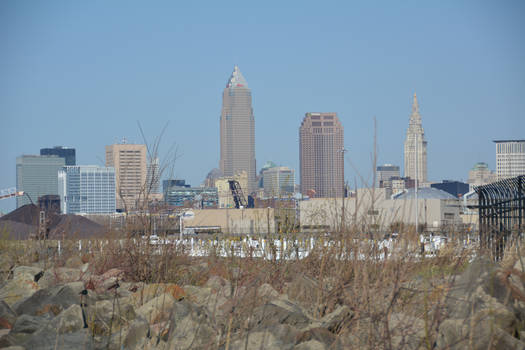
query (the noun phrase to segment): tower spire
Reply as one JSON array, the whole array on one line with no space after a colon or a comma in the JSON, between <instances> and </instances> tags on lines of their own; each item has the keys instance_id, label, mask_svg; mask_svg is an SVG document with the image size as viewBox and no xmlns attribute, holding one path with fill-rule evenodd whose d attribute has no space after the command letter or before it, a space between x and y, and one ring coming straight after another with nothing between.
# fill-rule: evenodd
<instances>
[{"instance_id":1,"label":"tower spire","mask_svg":"<svg viewBox=\"0 0 525 350\"><path fill-rule=\"evenodd\" d=\"M413 116L414 114L418 114L419 116L419 107L416 92L414 92L413 101L412 112Z\"/></svg>"},{"instance_id":2,"label":"tower spire","mask_svg":"<svg viewBox=\"0 0 525 350\"><path fill-rule=\"evenodd\" d=\"M412 109L409 121L409 125L407 130L404 148L405 168L405 176L413 177L417 182L417 184L425 183L427 180L427 143L424 137L424 130L422 126L422 119L420 113L417 95L414 91Z\"/></svg>"},{"instance_id":3,"label":"tower spire","mask_svg":"<svg viewBox=\"0 0 525 350\"><path fill-rule=\"evenodd\" d=\"M238 66L234 64L234 69L228 81L227 86L228 87L248 87L247 83Z\"/></svg>"}]
</instances>

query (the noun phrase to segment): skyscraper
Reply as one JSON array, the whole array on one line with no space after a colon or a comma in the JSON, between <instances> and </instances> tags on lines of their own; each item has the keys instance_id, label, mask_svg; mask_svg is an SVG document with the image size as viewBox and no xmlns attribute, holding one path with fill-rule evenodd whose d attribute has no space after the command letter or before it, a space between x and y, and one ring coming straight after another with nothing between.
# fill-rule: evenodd
<instances>
[{"instance_id":1,"label":"skyscraper","mask_svg":"<svg viewBox=\"0 0 525 350\"><path fill-rule=\"evenodd\" d=\"M146 153L146 146L142 144L129 144L123 143L106 146L106 166L115 168L116 179L117 209L126 209L135 208L138 200L143 199L146 192L146 178L147 174Z\"/></svg>"},{"instance_id":2,"label":"skyscraper","mask_svg":"<svg viewBox=\"0 0 525 350\"><path fill-rule=\"evenodd\" d=\"M223 102L220 120L220 169L224 177L230 177L235 175L242 171L246 171L248 178L247 189L242 188L245 194L249 194L256 190L256 173L254 117L253 113L251 91L248 87L247 82L236 65L232 74L223 92Z\"/></svg>"},{"instance_id":3,"label":"skyscraper","mask_svg":"<svg viewBox=\"0 0 525 350\"><path fill-rule=\"evenodd\" d=\"M68 166L72 166L76 165L76 153L75 148L64 147L60 146L56 146L52 148L44 148L40 149L40 155L56 155L65 159L65 165Z\"/></svg>"},{"instance_id":4,"label":"skyscraper","mask_svg":"<svg viewBox=\"0 0 525 350\"><path fill-rule=\"evenodd\" d=\"M16 158L16 182L17 190L26 192L31 199L31 202L27 196L21 196L16 198L17 208L32 202L37 205L39 197L46 195L58 195L58 172L65 164L65 159L54 155L45 156L33 155L23 155Z\"/></svg>"},{"instance_id":5,"label":"skyscraper","mask_svg":"<svg viewBox=\"0 0 525 350\"><path fill-rule=\"evenodd\" d=\"M77 214L81 213L96 214L110 214L116 212L116 201L115 170L111 167L87 166L64 166L58 173L58 190L60 198L61 210L62 214Z\"/></svg>"},{"instance_id":6,"label":"skyscraper","mask_svg":"<svg viewBox=\"0 0 525 350\"><path fill-rule=\"evenodd\" d=\"M525 140L495 140L496 146L496 171L497 179L499 180L507 178L514 177L521 175L525 175Z\"/></svg>"},{"instance_id":7,"label":"skyscraper","mask_svg":"<svg viewBox=\"0 0 525 350\"><path fill-rule=\"evenodd\" d=\"M427 182L427 142L424 136L424 131L419 111L419 107L416 94L414 92L414 97L411 116L410 114L409 126L407 130L404 146L404 176L416 180L416 164L417 166L417 180L419 185L423 183ZM417 165L416 162L416 156L417 158Z\"/></svg>"},{"instance_id":8,"label":"skyscraper","mask_svg":"<svg viewBox=\"0 0 525 350\"><path fill-rule=\"evenodd\" d=\"M344 132L343 127L335 113L307 113L302 122L299 132L300 142L300 166L301 192L305 195L309 195L315 197L342 197L344 184L344 155L343 151L344 143Z\"/></svg>"}]
</instances>

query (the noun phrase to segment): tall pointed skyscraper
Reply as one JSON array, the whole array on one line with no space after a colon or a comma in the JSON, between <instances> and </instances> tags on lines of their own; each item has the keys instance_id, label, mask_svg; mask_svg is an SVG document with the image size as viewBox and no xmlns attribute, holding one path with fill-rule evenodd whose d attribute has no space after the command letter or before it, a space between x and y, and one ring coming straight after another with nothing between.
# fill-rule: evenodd
<instances>
[{"instance_id":1,"label":"tall pointed skyscraper","mask_svg":"<svg viewBox=\"0 0 525 350\"><path fill-rule=\"evenodd\" d=\"M245 195L255 191L256 168L255 149L254 115L253 115L251 91L248 87L247 82L236 65L232 74L223 92L223 102L220 123L221 136L220 139L220 169L224 176L232 176L242 171L246 171L248 178L248 188L243 190Z\"/></svg>"},{"instance_id":2,"label":"tall pointed skyscraper","mask_svg":"<svg viewBox=\"0 0 525 350\"><path fill-rule=\"evenodd\" d=\"M415 180L420 184L427 182L427 142L424 136L424 131L419 111L419 107L416 94L414 92L414 97L411 116L410 114L409 126L407 130L404 146L404 173L405 177L409 177ZM416 156L417 158L417 165L416 162Z\"/></svg>"}]
</instances>

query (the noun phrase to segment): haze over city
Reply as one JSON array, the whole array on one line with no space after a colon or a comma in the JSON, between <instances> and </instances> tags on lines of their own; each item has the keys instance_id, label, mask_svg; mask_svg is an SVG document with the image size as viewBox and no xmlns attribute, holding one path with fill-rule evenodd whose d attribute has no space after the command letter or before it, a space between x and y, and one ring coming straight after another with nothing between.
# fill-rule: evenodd
<instances>
[{"instance_id":1,"label":"haze over city","mask_svg":"<svg viewBox=\"0 0 525 350\"><path fill-rule=\"evenodd\" d=\"M138 2L81 2L37 1L29 3L7 1L0 3L0 116L2 135L0 143L0 188L15 187L15 159L22 154L38 154L40 148L61 145L76 148L78 164L104 165L104 147L126 138L128 142L143 143L138 121L150 143L168 125L161 144L161 157L175 144L179 152L173 175L197 187L219 162L219 121L222 93L235 64L239 66L252 92L255 121L255 147L258 171L267 160L296 169L298 182L299 162L298 129L306 112L336 112L345 129L345 178L353 186L357 171L370 182L374 136L374 116L377 121L378 164L391 163L403 167L403 144L411 110L413 93L417 92L422 120L428 147L428 179L436 182L445 179L466 180L470 168L477 162L485 162L495 169L495 139L524 139L525 121L525 47L523 43L525 6L522 2L442 2L434 4L377 2L372 4L269 2L254 4L243 2L156 3L148 6ZM0 212L14 210L14 199L0 202Z\"/></svg>"}]
</instances>

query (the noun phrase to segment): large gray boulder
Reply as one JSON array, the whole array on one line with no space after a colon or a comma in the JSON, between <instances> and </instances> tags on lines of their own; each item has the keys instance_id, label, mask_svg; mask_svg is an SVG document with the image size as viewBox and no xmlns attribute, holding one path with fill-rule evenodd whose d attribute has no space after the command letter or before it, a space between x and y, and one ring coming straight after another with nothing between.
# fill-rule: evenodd
<instances>
[{"instance_id":1,"label":"large gray boulder","mask_svg":"<svg viewBox=\"0 0 525 350\"><path fill-rule=\"evenodd\" d=\"M436 341L437 347L454 349L469 348L475 349L498 348L525 349L525 342L518 339L518 335L525 330L525 295L523 295L523 285L524 277L521 272L511 268L503 268L488 259L481 258L472 262L464 272L455 279L447 296L445 308L445 321L440 324Z\"/></svg>"},{"instance_id":2,"label":"large gray boulder","mask_svg":"<svg viewBox=\"0 0 525 350\"><path fill-rule=\"evenodd\" d=\"M52 323L56 328L59 334L71 333L74 332L79 331L84 328L87 324L84 323L84 320L81 307L75 304L62 312L54 319L53 319Z\"/></svg>"},{"instance_id":3,"label":"large gray boulder","mask_svg":"<svg viewBox=\"0 0 525 350\"><path fill-rule=\"evenodd\" d=\"M22 333L31 334L38 330L42 325L44 323L50 318L43 316L38 316L26 315L24 314L17 318L16 322L14 324L13 328L11 329L11 333Z\"/></svg>"},{"instance_id":4,"label":"large gray boulder","mask_svg":"<svg viewBox=\"0 0 525 350\"><path fill-rule=\"evenodd\" d=\"M86 307L85 312L88 326L94 334L105 337L122 331L123 327L127 326L137 317L134 308L128 303L122 303L118 300L111 301L109 300L102 300Z\"/></svg>"},{"instance_id":5,"label":"large gray boulder","mask_svg":"<svg viewBox=\"0 0 525 350\"><path fill-rule=\"evenodd\" d=\"M42 277L39 279L38 284L41 288L47 288L52 287L58 284L62 284L81 280L84 275L80 268L58 267L60 268L53 268L45 271Z\"/></svg>"},{"instance_id":6,"label":"large gray boulder","mask_svg":"<svg viewBox=\"0 0 525 350\"><path fill-rule=\"evenodd\" d=\"M170 328L168 335L168 349L207 349L217 347L219 333L214 324L206 307L195 305L183 299L182 301L175 303L171 311Z\"/></svg>"},{"instance_id":7,"label":"large gray boulder","mask_svg":"<svg viewBox=\"0 0 525 350\"><path fill-rule=\"evenodd\" d=\"M15 310L17 314L42 315L47 313L51 313L56 316L63 310L68 308L74 304L80 304L80 297L79 292L81 285L74 284L72 285L60 285L44 289L40 289L25 300L16 305Z\"/></svg>"},{"instance_id":8,"label":"large gray boulder","mask_svg":"<svg viewBox=\"0 0 525 350\"><path fill-rule=\"evenodd\" d=\"M323 350L327 349L326 345L323 343L319 341L315 340L312 340L298 344L291 350Z\"/></svg>"},{"instance_id":9,"label":"large gray boulder","mask_svg":"<svg viewBox=\"0 0 525 350\"><path fill-rule=\"evenodd\" d=\"M211 317L220 322L225 322L225 316L229 312L227 302L232 299L229 294L230 290L228 285L219 287L215 282L211 287L184 286L183 288L186 293L189 300L197 305L206 307Z\"/></svg>"},{"instance_id":10,"label":"large gray boulder","mask_svg":"<svg viewBox=\"0 0 525 350\"><path fill-rule=\"evenodd\" d=\"M25 349L42 350L52 350L59 349L64 350L83 349L90 350L95 348L95 341L88 329L82 329L74 332L61 334L58 331L53 325L49 323L42 327L36 332L25 342L21 344Z\"/></svg>"},{"instance_id":11,"label":"large gray boulder","mask_svg":"<svg viewBox=\"0 0 525 350\"><path fill-rule=\"evenodd\" d=\"M126 334L124 338L123 345L125 349L139 349L144 347L145 342L147 342L150 335L150 331L148 322L142 317L137 317L129 326L126 331Z\"/></svg>"},{"instance_id":12,"label":"large gray boulder","mask_svg":"<svg viewBox=\"0 0 525 350\"><path fill-rule=\"evenodd\" d=\"M266 329L248 330L240 334L233 335L230 344L230 349L235 349L244 350L247 343L248 345L247 349L292 349L295 345L298 338L301 332L294 327L286 324L277 324Z\"/></svg>"},{"instance_id":13,"label":"large gray boulder","mask_svg":"<svg viewBox=\"0 0 525 350\"><path fill-rule=\"evenodd\" d=\"M263 329L280 324L287 324L299 329L308 327L312 321L305 313L301 307L286 298L278 298L280 299L275 299L255 309L252 316L251 327Z\"/></svg>"},{"instance_id":14,"label":"large gray boulder","mask_svg":"<svg viewBox=\"0 0 525 350\"><path fill-rule=\"evenodd\" d=\"M286 285L285 292L289 299L297 303L311 314L317 317L322 316L319 306L319 298L321 291L321 287L318 281L306 275L301 275L294 278L291 282Z\"/></svg>"},{"instance_id":15,"label":"large gray boulder","mask_svg":"<svg viewBox=\"0 0 525 350\"><path fill-rule=\"evenodd\" d=\"M343 329L349 326L350 323L354 317L354 313L348 306L344 305L343 306L339 305L334 311L326 315L320 320L321 326L327 329L331 332L335 334L339 333Z\"/></svg>"},{"instance_id":16,"label":"large gray boulder","mask_svg":"<svg viewBox=\"0 0 525 350\"><path fill-rule=\"evenodd\" d=\"M0 348L4 347L9 346L19 345L23 343L32 336L32 334L38 330L42 325L46 323L49 318L42 316L20 315L17 319L9 333L0 339Z\"/></svg>"},{"instance_id":17,"label":"large gray boulder","mask_svg":"<svg viewBox=\"0 0 525 350\"><path fill-rule=\"evenodd\" d=\"M212 292L213 292L225 297L230 297L232 294L232 287L231 282L219 276L215 275L209 278L205 285L205 287L211 288Z\"/></svg>"},{"instance_id":18,"label":"large gray boulder","mask_svg":"<svg viewBox=\"0 0 525 350\"><path fill-rule=\"evenodd\" d=\"M17 273L12 276L14 277L6 282L0 289L0 300L2 300L6 303L11 307L14 307L15 304L24 300L28 298L41 288L35 281L35 277L32 270L31 272L28 267L27 269L18 269Z\"/></svg>"},{"instance_id":19,"label":"large gray boulder","mask_svg":"<svg viewBox=\"0 0 525 350\"><path fill-rule=\"evenodd\" d=\"M259 298L266 300L270 300L275 299L279 297L279 293L269 284L265 283L260 286L257 289L256 297Z\"/></svg>"},{"instance_id":20,"label":"large gray boulder","mask_svg":"<svg viewBox=\"0 0 525 350\"><path fill-rule=\"evenodd\" d=\"M438 338L436 344L438 349L448 349L452 350L469 349L477 350L492 349L506 349L521 350L525 349L525 343L514 337L500 328L492 324L490 320L486 320L473 324L468 324L469 320L455 319L447 319L440 325Z\"/></svg>"},{"instance_id":21,"label":"large gray boulder","mask_svg":"<svg viewBox=\"0 0 525 350\"><path fill-rule=\"evenodd\" d=\"M251 333L241 339L237 339L230 345L229 349L234 350L254 349L277 350L285 350L292 349L293 344L283 344L282 341L275 337L269 329L264 331L259 331Z\"/></svg>"},{"instance_id":22,"label":"large gray boulder","mask_svg":"<svg viewBox=\"0 0 525 350\"><path fill-rule=\"evenodd\" d=\"M13 277L14 279L18 278L23 275L28 274L29 276L33 276L33 280L36 280L35 276L39 275L42 271L42 269L38 267L30 266L18 266L13 269Z\"/></svg>"},{"instance_id":23,"label":"large gray boulder","mask_svg":"<svg viewBox=\"0 0 525 350\"><path fill-rule=\"evenodd\" d=\"M152 324L164 321L168 319L170 315L170 311L175 303L175 300L171 294L167 293L164 293L150 300L139 308L135 310L137 315L139 315Z\"/></svg>"},{"instance_id":24,"label":"large gray boulder","mask_svg":"<svg viewBox=\"0 0 525 350\"><path fill-rule=\"evenodd\" d=\"M322 344L326 347L330 347L335 340L338 337L327 329L322 327L315 327L302 332L297 338L296 344L300 344L306 342L314 341Z\"/></svg>"}]
</instances>

